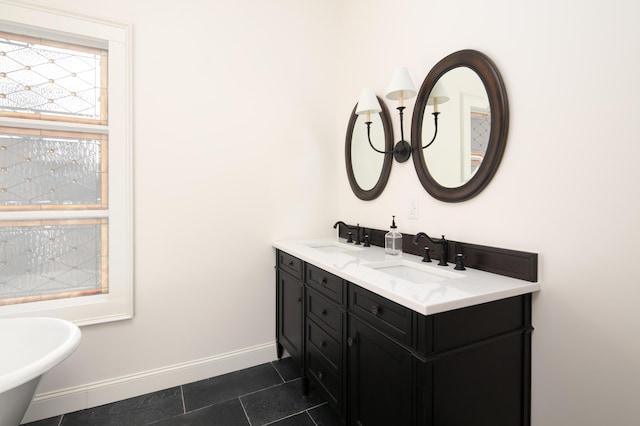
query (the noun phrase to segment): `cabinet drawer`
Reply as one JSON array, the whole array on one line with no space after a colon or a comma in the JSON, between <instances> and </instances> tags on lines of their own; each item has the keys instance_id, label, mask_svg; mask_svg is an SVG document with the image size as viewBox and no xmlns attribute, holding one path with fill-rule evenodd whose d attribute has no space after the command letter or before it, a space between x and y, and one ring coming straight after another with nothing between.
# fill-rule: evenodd
<instances>
[{"instance_id":1,"label":"cabinet drawer","mask_svg":"<svg viewBox=\"0 0 640 426\"><path fill-rule=\"evenodd\" d=\"M328 362L337 370L342 364L341 347L339 343L340 340L337 341L312 320L307 321L307 344L325 357Z\"/></svg>"},{"instance_id":2,"label":"cabinet drawer","mask_svg":"<svg viewBox=\"0 0 640 426\"><path fill-rule=\"evenodd\" d=\"M321 388L323 392L334 406L340 407L342 399L342 395L341 391L342 385L341 377L342 369L337 369L330 365L322 356L318 355L314 349L310 348L307 352L307 374L317 386Z\"/></svg>"},{"instance_id":3,"label":"cabinet drawer","mask_svg":"<svg viewBox=\"0 0 640 426\"><path fill-rule=\"evenodd\" d=\"M278 250L277 263L278 261L278 269L285 271L289 273L299 280L303 280L303 262L299 259L285 252Z\"/></svg>"},{"instance_id":4,"label":"cabinet drawer","mask_svg":"<svg viewBox=\"0 0 640 426\"><path fill-rule=\"evenodd\" d=\"M344 286L343 281L341 278L327 272L311 264L307 264L306 281L307 284L321 293L330 299L340 304L343 304L343 300Z\"/></svg>"},{"instance_id":5,"label":"cabinet drawer","mask_svg":"<svg viewBox=\"0 0 640 426\"><path fill-rule=\"evenodd\" d=\"M337 340L341 340L342 334L343 317L344 315L342 310L336 303L332 302L318 293L308 288L307 293L307 315L314 320L332 337Z\"/></svg>"},{"instance_id":6,"label":"cabinet drawer","mask_svg":"<svg viewBox=\"0 0 640 426\"><path fill-rule=\"evenodd\" d=\"M355 314L369 324L390 337L408 346L412 346L412 327L413 311L403 306L353 284L349 284L349 308L351 312Z\"/></svg>"}]
</instances>

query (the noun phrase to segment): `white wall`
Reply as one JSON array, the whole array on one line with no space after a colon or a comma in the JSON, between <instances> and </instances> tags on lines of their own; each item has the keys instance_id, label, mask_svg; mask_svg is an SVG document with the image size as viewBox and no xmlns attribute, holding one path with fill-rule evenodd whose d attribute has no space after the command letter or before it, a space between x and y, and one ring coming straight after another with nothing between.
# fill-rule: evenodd
<instances>
[{"instance_id":1,"label":"white wall","mask_svg":"<svg viewBox=\"0 0 640 426\"><path fill-rule=\"evenodd\" d=\"M637 398L640 393L640 318L637 307L640 300L640 283L634 272L640 235L640 167L640 139L636 130L640 108L640 28L636 22L640 12L640 3L629 0L615 0L608 2L570 0L530 2L499 0L400 1L350 0L341 9L345 31L342 35L342 51L350 65L339 78L345 85L345 99L336 107L345 122L359 89L367 84L383 96L395 66L406 65L418 87L432 66L445 55L464 48L480 49L495 61L507 85L511 117L508 142L503 161L493 181L478 197L460 204L445 204L429 197L419 184L412 162L394 164L388 186L380 199L365 203L354 198L343 175L339 183L340 219L386 229L393 213L401 231L445 234L451 239L539 253L541 292L534 298L533 373L533 425L540 426L637 424ZM407 220L407 198L419 198L420 220Z\"/></svg>"},{"instance_id":2,"label":"white wall","mask_svg":"<svg viewBox=\"0 0 640 426\"><path fill-rule=\"evenodd\" d=\"M46 377L39 391L48 392L116 378L274 342L274 299L272 238L325 235L336 218L385 229L394 213L403 232L445 233L451 239L540 253L541 292L534 298L533 421L534 426L633 424L640 381L637 301L640 287L632 272L636 254L632 245L640 236L638 188L640 148L635 122L640 111L639 4L630 0L541 2L447 0L250 1L127 1L45 0L49 4L134 24L134 71L136 239L136 318L130 321L84 328L80 350ZM343 167L344 135L350 113L364 85L383 95L395 66L407 65L417 86L440 58L462 48L475 48L490 55L502 72L509 94L511 121L508 144L501 167L486 191L468 202L447 205L429 197L418 182L412 163L394 164L387 189L377 201L362 202L351 193ZM407 220L407 198L419 198L420 220Z\"/></svg>"},{"instance_id":3,"label":"white wall","mask_svg":"<svg viewBox=\"0 0 640 426\"><path fill-rule=\"evenodd\" d=\"M183 374L168 371L168 379L149 380L161 387L177 380L189 381L204 371L197 362L262 345L272 345L265 361L275 359L275 253L270 244L275 237L331 234L330 191L337 186L337 173L326 172L337 167L334 146L342 141L341 131L336 131L333 115L336 100L330 95L337 70L326 64L335 63L336 36L327 28L336 15L331 2L302 3L295 0L256 1L250 0L222 1L111 0L107 1L49 0L38 3L133 24L135 223L135 318L130 321L84 327L81 345L71 357L44 378L38 391L40 396L67 390L75 396L67 407L76 409L150 389L145 375L195 362L196 366ZM209 373L236 365L223 357ZM51 408L46 403L44 409L31 408L30 420ZM240 364L261 361L260 350L257 357L240 358ZM139 387L131 377L147 381Z\"/></svg>"}]
</instances>

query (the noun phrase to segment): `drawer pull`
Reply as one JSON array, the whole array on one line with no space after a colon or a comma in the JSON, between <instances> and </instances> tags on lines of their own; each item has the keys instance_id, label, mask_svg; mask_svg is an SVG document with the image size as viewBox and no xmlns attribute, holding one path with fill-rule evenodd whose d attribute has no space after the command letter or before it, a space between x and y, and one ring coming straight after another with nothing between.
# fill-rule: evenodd
<instances>
[{"instance_id":1,"label":"drawer pull","mask_svg":"<svg viewBox=\"0 0 640 426\"><path fill-rule=\"evenodd\" d=\"M322 284L325 285L326 285L328 281L326 277L323 277L321 281Z\"/></svg>"},{"instance_id":2,"label":"drawer pull","mask_svg":"<svg viewBox=\"0 0 640 426\"><path fill-rule=\"evenodd\" d=\"M294 263L291 259L288 263L289 266L293 266Z\"/></svg>"},{"instance_id":3,"label":"drawer pull","mask_svg":"<svg viewBox=\"0 0 640 426\"><path fill-rule=\"evenodd\" d=\"M348 337L347 339L347 343L351 348L355 342L353 338L352 337Z\"/></svg>"},{"instance_id":4,"label":"drawer pull","mask_svg":"<svg viewBox=\"0 0 640 426\"><path fill-rule=\"evenodd\" d=\"M371 313L372 311L373 315L378 315L380 313L380 309L377 305L373 305L371 308Z\"/></svg>"}]
</instances>

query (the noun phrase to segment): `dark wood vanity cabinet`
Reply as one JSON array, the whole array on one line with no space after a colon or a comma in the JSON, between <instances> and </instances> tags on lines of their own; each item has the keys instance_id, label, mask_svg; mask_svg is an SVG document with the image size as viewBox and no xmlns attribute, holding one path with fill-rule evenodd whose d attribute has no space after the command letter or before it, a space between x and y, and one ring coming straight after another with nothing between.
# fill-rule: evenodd
<instances>
[{"instance_id":1,"label":"dark wood vanity cabinet","mask_svg":"<svg viewBox=\"0 0 640 426\"><path fill-rule=\"evenodd\" d=\"M311 264L300 262L304 285L281 270L290 260L285 253L278 251L278 344L303 357L291 355L300 363L306 379L318 389L337 410L347 425L376 426L381 425L454 426L528 426L530 422L531 295L527 294L427 316L421 314L326 272ZM296 296L303 295L305 302L302 309ZM282 322L298 322L288 325Z\"/></svg>"}]
</instances>

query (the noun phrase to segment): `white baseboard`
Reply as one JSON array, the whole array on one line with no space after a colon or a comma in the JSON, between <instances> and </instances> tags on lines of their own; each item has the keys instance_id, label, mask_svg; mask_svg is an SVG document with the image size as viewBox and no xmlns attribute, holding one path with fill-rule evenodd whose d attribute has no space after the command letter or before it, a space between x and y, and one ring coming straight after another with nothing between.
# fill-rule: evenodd
<instances>
[{"instance_id":1,"label":"white baseboard","mask_svg":"<svg viewBox=\"0 0 640 426\"><path fill-rule=\"evenodd\" d=\"M36 394L24 418L23 423L31 422L113 402L180 385L228 373L272 361L276 359L276 342L269 343L206 358L159 368L70 388L40 394Z\"/></svg>"}]
</instances>

